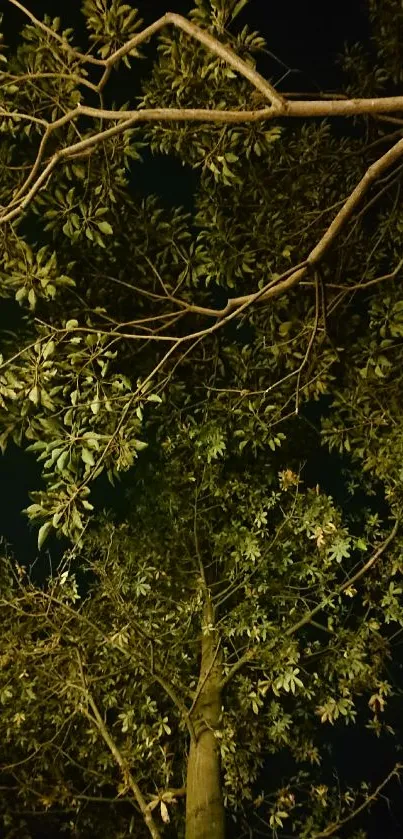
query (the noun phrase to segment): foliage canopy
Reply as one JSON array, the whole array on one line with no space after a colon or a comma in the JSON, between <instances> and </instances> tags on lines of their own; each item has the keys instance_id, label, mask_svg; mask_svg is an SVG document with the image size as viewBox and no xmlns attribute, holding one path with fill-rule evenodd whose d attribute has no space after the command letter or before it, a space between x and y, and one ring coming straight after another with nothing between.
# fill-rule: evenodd
<instances>
[{"instance_id":1,"label":"foliage canopy","mask_svg":"<svg viewBox=\"0 0 403 839\"><path fill-rule=\"evenodd\" d=\"M297 100L285 97L256 71L266 41L243 24L245 0L198 0L188 20L171 13L144 30L137 11L120 0L83 0L87 44L57 18L38 21L15 0L8 0L27 17L16 52L1 51L0 103L1 235L0 292L10 313L19 306L17 328L2 337L0 376L0 443L3 453L13 443L26 448L41 463L42 479L26 512L38 529L38 549L54 533L70 541L61 565L42 585L4 550L0 573L3 643L0 668L2 798L0 809L6 836L33 836L39 823L79 836L153 836L222 839L226 817L233 835L321 837L338 834L376 796L364 784L359 792L334 789L326 779L328 728L356 723L378 736L392 735L387 702L397 689L385 668L403 623L402 578L403 449L402 140L401 49L390 21L402 14L394 0L370 6L378 64L356 46L343 59L350 78L344 96ZM194 212L165 208L154 194L138 195L135 182L143 154L174 157L197 174ZM152 35L158 37L158 54L137 98L118 81L135 71ZM120 498L116 515L96 509L90 492L107 477ZM334 128L333 115L346 116L345 129ZM118 485L126 472L124 495Z\"/></svg>"}]
</instances>

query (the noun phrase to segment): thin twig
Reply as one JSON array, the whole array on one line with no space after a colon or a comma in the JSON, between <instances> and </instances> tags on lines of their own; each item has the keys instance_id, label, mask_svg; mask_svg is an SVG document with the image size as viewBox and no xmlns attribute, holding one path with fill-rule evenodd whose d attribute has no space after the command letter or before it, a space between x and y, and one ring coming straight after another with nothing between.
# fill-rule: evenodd
<instances>
[{"instance_id":1,"label":"thin twig","mask_svg":"<svg viewBox=\"0 0 403 839\"><path fill-rule=\"evenodd\" d=\"M309 839L324 839L332 835L348 822L355 818L368 807L371 803L377 799L384 788L390 781L394 777L400 777L401 770L403 769L403 764L397 763L393 769L379 785L375 789L370 795L366 796L365 800L347 816L331 824L321 832L313 834Z\"/></svg>"}]
</instances>

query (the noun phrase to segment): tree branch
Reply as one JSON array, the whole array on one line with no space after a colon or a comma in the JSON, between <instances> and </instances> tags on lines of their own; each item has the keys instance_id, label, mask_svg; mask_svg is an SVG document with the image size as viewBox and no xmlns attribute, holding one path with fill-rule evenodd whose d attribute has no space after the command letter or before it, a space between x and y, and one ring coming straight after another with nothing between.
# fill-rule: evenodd
<instances>
[{"instance_id":1,"label":"tree branch","mask_svg":"<svg viewBox=\"0 0 403 839\"><path fill-rule=\"evenodd\" d=\"M103 643L119 651L125 657L130 660L135 656L141 666L145 671L149 671L149 668L137 652L127 650L105 634L103 630L95 623L80 612L51 594L45 592L41 592L42 597L65 611L72 617L85 625L102 638ZM164 690L178 710L185 723L188 719L188 711L181 698L163 676L154 668L150 675ZM15 604L2 599L0 604L8 605L15 609ZM192 737L193 731L192 726L189 726L189 732ZM23 600L29 599L29 595L25 594Z\"/></svg>"},{"instance_id":2,"label":"tree branch","mask_svg":"<svg viewBox=\"0 0 403 839\"><path fill-rule=\"evenodd\" d=\"M121 771L125 784L131 790L141 812L145 823L153 839L160 839L160 832L156 825L149 807L138 785L130 772L128 764L121 753L115 741L112 737L105 724L94 699L87 686L80 656L77 650L79 668L83 689L83 693L92 711L93 716L87 712L84 707L80 708L82 712L97 729L109 749Z\"/></svg>"},{"instance_id":3,"label":"tree branch","mask_svg":"<svg viewBox=\"0 0 403 839\"><path fill-rule=\"evenodd\" d=\"M396 520L391 531L387 537L362 567L346 581L335 589L332 593L323 599L318 605L308 612L297 622L287 629L282 630L285 637L290 637L306 625L310 623L315 616L317 614L330 605L332 601L360 579L370 570L383 554L393 540L397 532L400 522ZM249 648L238 660L231 668L222 681L221 687L225 688L239 670L247 664L254 661L257 657L260 651L265 648L263 644L258 647Z\"/></svg>"},{"instance_id":4,"label":"tree branch","mask_svg":"<svg viewBox=\"0 0 403 839\"><path fill-rule=\"evenodd\" d=\"M375 789L371 794L366 797L364 801L347 816L336 822L331 823L327 828L320 832L312 835L311 839L324 839L332 835L348 822L355 818L363 811L374 801L377 799L384 788L390 781L394 777L400 777L401 770L403 769L403 764L397 763L393 769L379 785Z\"/></svg>"}]
</instances>

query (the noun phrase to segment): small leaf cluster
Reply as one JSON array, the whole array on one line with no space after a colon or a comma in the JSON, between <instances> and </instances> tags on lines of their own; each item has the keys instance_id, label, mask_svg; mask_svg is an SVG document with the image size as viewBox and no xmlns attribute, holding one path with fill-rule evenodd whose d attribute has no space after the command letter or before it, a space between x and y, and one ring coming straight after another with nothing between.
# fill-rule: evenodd
<instances>
[{"instance_id":1,"label":"small leaf cluster","mask_svg":"<svg viewBox=\"0 0 403 839\"><path fill-rule=\"evenodd\" d=\"M84 0L81 8L84 16L89 34L89 40L96 48L97 54L103 59L107 58L128 42L141 27L142 21L138 16L137 10L130 5L119 0L113 0L109 3L104 0ZM140 54L139 50L135 47L123 56L123 63L130 69L129 56L138 58Z\"/></svg>"}]
</instances>

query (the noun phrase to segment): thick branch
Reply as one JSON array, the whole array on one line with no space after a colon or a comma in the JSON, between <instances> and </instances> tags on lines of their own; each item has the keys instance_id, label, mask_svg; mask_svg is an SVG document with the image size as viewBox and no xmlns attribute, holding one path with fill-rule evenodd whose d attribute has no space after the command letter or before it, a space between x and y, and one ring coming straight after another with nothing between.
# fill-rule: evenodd
<instances>
[{"instance_id":1,"label":"thick branch","mask_svg":"<svg viewBox=\"0 0 403 839\"><path fill-rule=\"evenodd\" d=\"M215 37L181 15L169 12L138 33L106 59L97 59L88 52L84 55L74 48L61 36L38 19L17 0L9 0L9 2L30 18L31 22L55 40L82 63L91 63L105 68L105 72L97 88L102 89L105 76L109 76L110 69L124 56L149 39L155 34L169 24L183 31L204 45L208 51L219 57L251 82L254 87L271 103L272 107L268 109L270 119L276 116L312 117L325 116L348 116L360 114L382 114L403 110L403 96L376 98L336 99L289 102L249 64L242 59L229 47L224 45Z\"/></svg>"},{"instance_id":2,"label":"thick branch","mask_svg":"<svg viewBox=\"0 0 403 839\"><path fill-rule=\"evenodd\" d=\"M270 102L271 107L250 111L231 111L203 109L158 109L120 112L79 106L48 126L41 142L36 161L29 177L3 216L3 222L11 220L23 211L47 179L59 161L84 153L100 142L144 121L204 121L222 123L250 122L283 117L335 116L371 113L378 114L403 110L403 97L391 97L347 100L291 101L285 99L256 71L233 51L207 32L180 15L168 13L131 39L107 59L101 60L89 55L84 56L72 48L65 39L37 19L16 0L8 0L27 15L33 23L44 31L82 62L90 61L105 68L105 72L96 89L101 90L116 62L169 23L181 29L204 45L211 52L219 57L243 75ZM96 134L55 153L29 191L27 191L38 171L50 133L82 115L92 116L98 119L118 120L119 124Z\"/></svg>"},{"instance_id":3,"label":"thick branch","mask_svg":"<svg viewBox=\"0 0 403 839\"><path fill-rule=\"evenodd\" d=\"M190 304L178 299L172 300L186 311L224 319L234 311L240 312L248 306L259 300L261 302L285 292L299 283L306 273L308 268L317 264L346 224L372 184L403 155L403 139L400 139L397 143L375 162L369 168L348 198L323 235L320 240L307 257L306 263L288 272L284 279L270 281L263 289L251 294L229 299L225 307L219 310ZM58 161L64 157L68 157L70 152L87 146L88 141L92 142L95 139L91 137L57 153L48 164L19 205L3 215L3 222L15 216L26 206L49 176ZM186 341L200 336L201 331L187 336ZM105 132L100 132L104 135L122 126L115 126ZM170 354L176 347L176 341L171 349Z\"/></svg>"}]
</instances>

